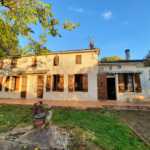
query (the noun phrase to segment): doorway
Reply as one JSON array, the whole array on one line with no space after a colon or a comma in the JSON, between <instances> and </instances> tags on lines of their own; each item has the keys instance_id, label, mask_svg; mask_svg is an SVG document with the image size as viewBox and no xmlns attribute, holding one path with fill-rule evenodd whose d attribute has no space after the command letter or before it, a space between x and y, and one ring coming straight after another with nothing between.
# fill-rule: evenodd
<instances>
[{"instance_id":1,"label":"doorway","mask_svg":"<svg viewBox=\"0 0 150 150\"><path fill-rule=\"evenodd\" d=\"M107 78L107 90L108 96L108 100L116 100L116 89L115 82L115 78Z\"/></svg>"}]
</instances>

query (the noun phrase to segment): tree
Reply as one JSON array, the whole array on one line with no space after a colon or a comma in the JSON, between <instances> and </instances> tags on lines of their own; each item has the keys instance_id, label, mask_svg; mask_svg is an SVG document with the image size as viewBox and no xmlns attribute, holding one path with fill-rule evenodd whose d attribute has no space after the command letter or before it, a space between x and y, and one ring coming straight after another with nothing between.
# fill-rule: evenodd
<instances>
[{"instance_id":1,"label":"tree","mask_svg":"<svg viewBox=\"0 0 150 150\"><path fill-rule=\"evenodd\" d=\"M150 67L150 50L146 56L145 55L144 62L144 66L146 67Z\"/></svg>"},{"instance_id":2,"label":"tree","mask_svg":"<svg viewBox=\"0 0 150 150\"><path fill-rule=\"evenodd\" d=\"M60 25L59 21L57 20L51 10L52 9L51 4L47 4L37 0L0 0L0 45L2 45L6 47L11 47L12 55L23 55L28 54L31 52L37 55L45 54L51 51L44 46L44 43L48 42L47 41L47 35L56 36L62 37L61 36L56 28L56 26L61 26L65 29L69 30L75 29L75 24L72 22L66 19L65 20L64 24ZM29 23L30 24L38 25L38 23L41 25L44 32L39 37L40 40L37 43L32 37L33 32L34 34L34 30L29 27ZM19 45L19 36L20 34L23 38L27 37L29 41L27 45L23 48ZM0 56L6 56L6 53L3 52L2 48L0 48ZM80 23L78 23L77 26L80 26Z\"/></svg>"},{"instance_id":3,"label":"tree","mask_svg":"<svg viewBox=\"0 0 150 150\"><path fill-rule=\"evenodd\" d=\"M108 57L105 57L101 58L101 61L111 61L122 60L126 60L123 58L121 58L117 56L112 56Z\"/></svg>"}]
</instances>

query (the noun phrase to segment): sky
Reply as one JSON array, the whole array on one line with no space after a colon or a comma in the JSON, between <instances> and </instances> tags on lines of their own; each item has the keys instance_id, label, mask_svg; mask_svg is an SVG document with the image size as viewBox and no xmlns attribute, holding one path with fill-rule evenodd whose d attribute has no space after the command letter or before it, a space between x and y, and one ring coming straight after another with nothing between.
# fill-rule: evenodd
<instances>
[{"instance_id":1,"label":"sky","mask_svg":"<svg viewBox=\"0 0 150 150\"><path fill-rule=\"evenodd\" d=\"M46 45L52 52L56 51L75 50L85 49L89 49L89 39L88 37L92 38L91 41L94 41L94 46L100 49L99 61L103 57L107 57L115 55L122 58L125 58L125 50L130 48L130 59L143 59L146 55L150 49L150 0L91 0L44 0L40 0L46 3L51 4L52 8L51 10L54 14L56 19L60 20L60 24L63 24L65 19L67 19L76 23L80 23L80 26L75 29L71 31L66 30L60 27L58 29L63 38L57 37L48 36ZM40 26L32 26L35 32L33 36L38 41L38 35L42 33L42 30ZM20 38L20 45L24 47L27 43L27 39Z\"/></svg>"}]
</instances>

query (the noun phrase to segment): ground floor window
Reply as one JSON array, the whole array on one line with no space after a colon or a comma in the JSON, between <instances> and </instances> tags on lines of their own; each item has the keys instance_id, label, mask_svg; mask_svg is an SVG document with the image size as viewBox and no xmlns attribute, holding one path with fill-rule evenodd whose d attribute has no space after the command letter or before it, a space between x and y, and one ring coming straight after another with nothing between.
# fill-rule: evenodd
<instances>
[{"instance_id":1,"label":"ground floor window","mask_svg":"<svg viewBox=\"0 0 150 150\"><path fill-rule=\"evenodd\" d=\"M75 91L83 91L83 74L76 74L75 77Z\"/></svg>"},{"instance_id":2,"label":"ground floor window","mask_svg":"<svg viewBox=\"0 0 150 150\"><path fill-rule=\"evenodd\" d=\"M60 83L59 85L60 79L60 75L53 75L53 91L59 91L59 87Z\"/></svg>"},{"instance_id":3,"label":"ground floor window","mask_svg":"<svg viewBox=\"0 0 150 150\"><path fill-rule=\"evenodd\" d=\"M124 74L124 81L125 91L132 92L134 91L133 82L133 74Z\"/></svg>"},{"instance_id":4,"label":"ground floor window","mask_svg":"<svg viewBox=\"0 0 150 150\"><path fill-rule=\"evenodd\" d=\"M80 91L84 92L88 92L88 74L69 74L69 90L68 88L69 92Z\"/></svg>"},{"instance_id":5,"label":"ground floor window","mask_svg":"<svg viewBox=\"0 0 150 150\"><path fill-rule=\"evenodd\" d=\"M64 90L64 75L63 74L59 74L57 75L53 75L52 78L52 91L56 91L63 92Z\"/></svg>"},{"instance_id":6,"label":"ground floor window","mask_svg":"<svg viewBox=\"0 0 150 150\"><path fill-rule=\"evenodd\" d=\"M19 86L20 80L20 76L12 76L11 83L11 91L19 91Z\"/></svg>"}]
</instances>

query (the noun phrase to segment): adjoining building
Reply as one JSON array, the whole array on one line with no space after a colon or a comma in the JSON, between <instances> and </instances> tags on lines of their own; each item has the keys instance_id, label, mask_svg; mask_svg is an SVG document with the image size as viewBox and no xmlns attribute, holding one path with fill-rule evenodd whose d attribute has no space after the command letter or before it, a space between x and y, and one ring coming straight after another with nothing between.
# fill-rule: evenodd
<instances>
[{"instance_id":1,"label":"adjoining building","mask_svg":"<svg viewBox=\"0 0 150 150\"><path fill-rule=\"evenodd\" d=\"M127 60L117 61L106 61L108 62L99 61L100 48L94 48L94 42L90 42L90 49L53 52L47 54L47 56L39 56L35 57L34 55L22 56L11 56L7 59L0 58L0 98L23 99L63 100L86 101L105 101L109 100L118 101L127 101L127 99L132 97L137 98L150 98L150 90L149 69L143 66L143 60L130 60L129 50L126 51Z\"/></svg>"}]
</instances>

